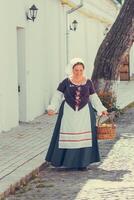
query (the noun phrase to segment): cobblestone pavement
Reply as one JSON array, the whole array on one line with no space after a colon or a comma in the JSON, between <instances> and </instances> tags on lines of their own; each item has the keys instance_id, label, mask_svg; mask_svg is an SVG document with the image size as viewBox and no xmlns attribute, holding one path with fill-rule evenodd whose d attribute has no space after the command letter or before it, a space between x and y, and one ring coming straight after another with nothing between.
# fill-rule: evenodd
<instances>
[{"instance_id":1,"label":"cobblestone pavement","mask_svg":"<svg viewBox=\"0 0 134 200\"><path fill-rule=\"evenodd\" d=\"M32 180L29 184L17 191L15 195L12 195L6 199L9 200L71 200L134 200L134 107L126 111L117 121L117 125L118 131L117 139L113 141L99 141L99 145L101 157L101 162L97 164L90 165L90 169L87 171L66 171L62 169L58 170L50 166L41 171L39 176Z\"/></svg>"}]
</instances>

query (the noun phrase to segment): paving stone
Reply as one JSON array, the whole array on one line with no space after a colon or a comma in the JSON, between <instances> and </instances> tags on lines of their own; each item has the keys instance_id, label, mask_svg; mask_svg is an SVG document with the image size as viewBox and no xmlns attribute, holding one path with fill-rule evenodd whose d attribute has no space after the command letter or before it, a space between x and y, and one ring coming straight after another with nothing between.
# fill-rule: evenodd
<instances>
[{"instance_id":1,"label":"paving stone","mask_svg":"<svg viewBox=\"0 0 134 200\"><path fill-rule=\"evenodd\" d=\"M58 169L50 166L41 171L37 177L28 183L29 184L22 189L24 190L17 191L15 195L10 195L6 200L25 200L29 199L34 200L45 200L43 199L52 200L102 200L133 200L134 198L134 149L133 151L134 143L134 125L133 121L134 117L134 108L130 109L117 120L118 130L118 136L115 140L105 141L99 141L99 145L101 156L101 162L89 166L89 170L81 172L79 171L66 170L62 168ZM128 125L131 124L131 126Z\"/></svg>"}]
</instances>

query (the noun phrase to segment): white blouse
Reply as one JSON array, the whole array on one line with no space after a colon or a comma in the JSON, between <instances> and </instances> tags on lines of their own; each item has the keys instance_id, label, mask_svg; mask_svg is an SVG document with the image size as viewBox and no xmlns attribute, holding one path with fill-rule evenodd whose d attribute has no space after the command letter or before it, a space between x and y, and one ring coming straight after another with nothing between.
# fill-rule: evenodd
<instances>
[{"instance_id":1,"label":"white blouse","mask_svg":"<svg viewBox=\"0 0 134 200\"><path fill-rule=\"evenodd\" d=\"M57 113L58 111L62 101L63 101L64 97L63 93L57 90L53 96L50 104L47 108L47 110L52 110ZM93 94L89 96L89 100L91 103L93 107L97 112L97 115L101 115L103 111L106 111L107 110L103 105L100 99L96 93Z\"/></svg>"}]
</instances>

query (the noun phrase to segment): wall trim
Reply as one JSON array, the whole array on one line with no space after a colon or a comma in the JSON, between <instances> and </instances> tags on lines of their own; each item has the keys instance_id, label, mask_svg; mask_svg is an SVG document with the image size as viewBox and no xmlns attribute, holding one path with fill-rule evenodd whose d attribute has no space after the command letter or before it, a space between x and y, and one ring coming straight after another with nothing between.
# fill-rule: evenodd
<instances>
[{"instance_id":1,"label":"wall trim","mask_svg":"<svg viewBox=\"0 0 134 200\"><path fill-rule=\"evenodd\" d=\"M91 19L97 20L98 21L102 23L108 24L112 24L114 22L115 18L111 16L106 16L106 14L101 11L97 10L101 13L97 13L97 11L94 12L90 7L92 7L93 9L94 5L92 3L89 7L88 3L84 3L84 6L78 10L78 12L87 17ZM60 0L61 3L64 7L65 5L71 8L73 8L77 6L78 5L72 2L70 1L72 0Z\"/></svg>"}]
</instances>

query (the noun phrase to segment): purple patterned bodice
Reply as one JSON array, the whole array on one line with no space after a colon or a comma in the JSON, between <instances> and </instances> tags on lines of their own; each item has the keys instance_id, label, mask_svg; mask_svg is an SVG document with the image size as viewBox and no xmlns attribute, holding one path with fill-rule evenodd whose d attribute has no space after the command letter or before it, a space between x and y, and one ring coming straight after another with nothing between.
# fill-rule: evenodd
<instances>
[{"instance_id":1,"label":"purple patterned bodice","mask_svg":"<svg viewBox=\"0 0 134 200\"><path fill-rule=\"evenodd\" d=\"M71 82L68 78L67 78L63 80L59 85L57 89L58 90L62 92L64 94L65 100L74 110L79 110L85 106L89 101L89 95L93 94L94 92L95 94L95 90L94 88L91 80L87 80L85 84L83 85L76 85Z\"/></svg>"}]
</instances>

